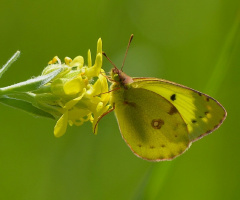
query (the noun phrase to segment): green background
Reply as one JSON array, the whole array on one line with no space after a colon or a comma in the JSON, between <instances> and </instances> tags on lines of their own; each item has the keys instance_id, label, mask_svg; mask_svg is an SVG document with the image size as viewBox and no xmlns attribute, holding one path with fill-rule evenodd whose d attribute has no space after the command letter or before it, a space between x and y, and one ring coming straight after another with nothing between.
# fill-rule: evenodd
<instances>
[{"instance_id":1,"label":"green background","mask_svg":"<svg viewBox=\"0 0 240 200\"><path fill-rule=\"evenodd\" d=\"M240 27L240 0L181 0L156 1L126 0L116 1L104 0L94 1L60 0L56 1L50 0L35 1L31 0L1 0L0 13L0 62L2 66L18 49L22 52L21 56L3 76L0 81L1 87L26 80L39 74L53 56L58 55L62 60L66 55L73 58L79 54L86 58L89 47L95 57L97 39L101 37L103 41L103 49L117 66L121 65L130 34L135 33L123 70L129 75L136 77L155 77L167 79L190 87L206 93L220 101L228 112L228 117L221 127L212 134L193 144L186 153L170 162L151 163L135 157L122 139L113 112L103 118L99 125L98 136L92 134L91 124L87 123L79 127L70 127L65 135L58 139L53 136L54 121L42 118L36 118L24 112L0 105L0 199L37 200L121 199L205 199L237 199L240 195L240 127L239 123L240 71ZM108 72L113 66L104 58L103 67Z\"/></svg>"}]
</instances>

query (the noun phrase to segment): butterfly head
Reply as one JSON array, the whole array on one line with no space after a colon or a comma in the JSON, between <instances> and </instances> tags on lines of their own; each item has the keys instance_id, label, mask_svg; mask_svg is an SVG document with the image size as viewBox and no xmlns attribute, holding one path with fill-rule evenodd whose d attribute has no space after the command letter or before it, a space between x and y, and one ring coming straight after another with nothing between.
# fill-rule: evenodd
<instances>
[{"instance_id":1,"label":"butterfly head","mask_svg":"<svg viewBox=\"0 0 240 200\"><path fill-rule=\"evenodd\" d=\"M111 72L112 80L117 83L123 86L125 86L133 82L133 79L129 76L127 75L116 67L114 67Z\"/></svg>"}]
</instances>

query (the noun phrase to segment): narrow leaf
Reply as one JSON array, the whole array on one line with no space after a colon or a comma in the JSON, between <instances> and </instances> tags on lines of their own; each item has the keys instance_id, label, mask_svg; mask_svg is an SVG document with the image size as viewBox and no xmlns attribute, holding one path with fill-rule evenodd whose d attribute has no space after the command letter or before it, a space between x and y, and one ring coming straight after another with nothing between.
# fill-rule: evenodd
<instances>
[{"instance_id":1,"label":"narrow leaf","mask_svg":"<svg viewBox=\"0 0 240 200\"><path fill-rule=\"evenodd\" d=\"M0 88L0 95L11 94L9 93L20 92L28 92L36 90L50 81L59 74L62 70L62 68L60 68L46 75L41 76L22 82L9 86L2 88Z\"/></svg>"},{"instance_id":2,"label":"narrow leaf","mask_svg":"<svg viewBox=\"0 0 240 200\"><path fill-rule=\"evenodd\" d=\"M20 51L17 51L7 62L0 70L0 79L1 77L4 73L9 68L13 62L17 60L17 59L20 55Z\"/></svg>"},{"instance_id":3,"label":"narrow leaf","mask_svg":"<svg viewBox=\"0 0 240 200\"><path fill-rule=\"evenodd\" d=\"M55 119L52 115L34 106L30 103L25 101L13 98L11 98L7 96L4 96L0 98L0 103L7 105L11 107L19 109L34 115L37 116L44 117L48 118Z\"/></svg>"}]
</instances>

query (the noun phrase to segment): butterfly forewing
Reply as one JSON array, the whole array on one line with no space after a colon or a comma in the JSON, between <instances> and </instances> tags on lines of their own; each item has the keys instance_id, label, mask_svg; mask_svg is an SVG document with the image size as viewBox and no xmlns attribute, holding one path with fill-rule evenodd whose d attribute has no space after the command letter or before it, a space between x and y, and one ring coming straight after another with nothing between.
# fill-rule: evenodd
<instances>
[{"instance_id":1,"label":"butterfly forewing","mask_svg":"<svg viewBox=\"0 0 240 200\"><path fill-rule=\"evenodd\" d=\"M226 112L222 105L214 99L208 95L204 94L192 89L185 86L161 79L151 78L135 78L134 83L130 84L135 88L143 88L147 90L152 91L161 96L172 103L178 111L186 123L188 128L190 140L195 141L216 129L222 123L226 116Z\"/></svg>"}]
</instances>

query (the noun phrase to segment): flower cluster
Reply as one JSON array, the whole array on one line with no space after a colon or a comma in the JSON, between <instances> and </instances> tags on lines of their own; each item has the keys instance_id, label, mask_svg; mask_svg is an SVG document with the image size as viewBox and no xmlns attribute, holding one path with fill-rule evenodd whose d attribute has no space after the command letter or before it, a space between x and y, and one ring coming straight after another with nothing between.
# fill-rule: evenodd
<instances>
[{"instance_id":1,"label":"flower cluster","mask_svg":"<svg viewBox=\"0 0 240 200\"><path fill-rule=\"evenodd\" d=\"M83 124L84 122L89 121L93 124L93 129L96 134L97 119L109 109L109 100L108 85L104 70L102 68L102 41L100 38L97 43L97 52L94 65L92 65L91 53L89 49L88 54L88 64L84 66L84 60L82 56L78 56L73 59L66 57L63 64L57 56L56 56L49 62L47 67L43 71L41 76L15 85L4 88L0 88L0 102L16 107L13 105L16 100L26 103L32 104L31 106L27 104L23 106L23 110L30 112L36 115L47 116L58 120L54 129L54 135L58 137L62 136L66 131L68 124L79 126Z\"/></svg>"}]
</instances>

